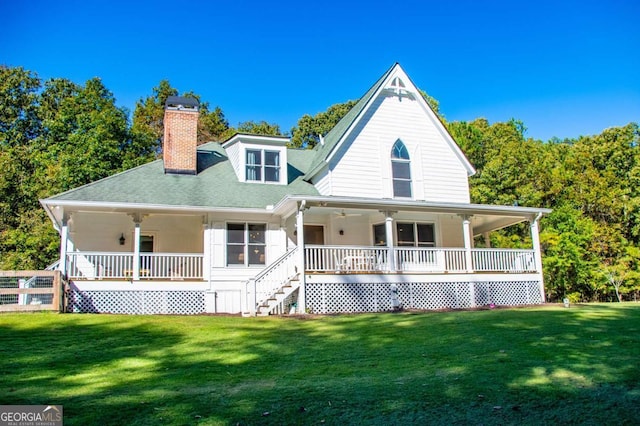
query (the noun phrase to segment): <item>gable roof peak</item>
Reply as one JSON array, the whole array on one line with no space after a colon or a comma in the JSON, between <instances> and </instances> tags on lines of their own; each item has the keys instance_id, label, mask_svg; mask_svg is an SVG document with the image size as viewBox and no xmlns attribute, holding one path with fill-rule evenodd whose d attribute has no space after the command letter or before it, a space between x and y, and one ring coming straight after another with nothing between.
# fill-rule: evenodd
<instances>
[{"instance_id":1,"label":"gable roof peak","mask_svg":"<svg viewBox=\"0 0 640 426\"><path fill-rule=\"evenodd\" d=\"M316 154L311 166L304 179L309 182L316 174L322 170L337 150L345 138L360 120L380 93L384 90L392 90L402 96L407 96L420 102L426 112L437 123L445 139L465 167L469 176L474 174L475 170L454 140L440 119L423 98L418 88L401 66L399 62L395 62L358 101L349 111L324 137L324 144L319 144L314 147Z\"/></svg>"}]
</instances>

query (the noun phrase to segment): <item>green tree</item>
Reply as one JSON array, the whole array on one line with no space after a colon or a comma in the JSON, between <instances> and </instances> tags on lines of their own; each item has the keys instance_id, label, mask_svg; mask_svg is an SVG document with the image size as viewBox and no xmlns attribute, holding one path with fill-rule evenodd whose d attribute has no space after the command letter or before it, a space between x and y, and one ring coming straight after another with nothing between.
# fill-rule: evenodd
<instances>
[{"instance_id":1,"label":"green tree","mask_svg":"<svg viewBox=\"0 0 640 426\"><path fill-rule=\"evenodd\" d=\"M41 131L41 124L37 114L38 102L38 93L41 83L36 74L19 67L13 68L0 65L0 269L5 268L11 264L7 259L7 254L13 246L11 238L14 231L21 223L20 214L26 211L37 209L37 198L34 202L31 178L34 170L30 160L31 146L34 140Z\"/></svg>"},{"instance_id":2,"label":"green tree","mask_svg":"<svg viewBox=\"0 0 640 426\"><path fill-rule=\"evenodd\" d=\"M313 116L306 114L298 120L297 125L291 129L292 138L290 143L292 147L303 148L312 148L318 144L320 135L326 135L349 111L358 102L349 100L343 103L332 105L326 111L318 113Z\"/></svg>"},{"instance_id":3,"label":"green tree","mask_svg":"<svg viewBox=\"0 0 640 426\"><path fill-rule=\"evenodd\" d=\"M216 141L220 142L225 140L232 136L235 131L230 126L221 108L217 106L210 112L208 103L202 103L200 109L200 115L198 127L198 142L203 143L211 141Z\"/></svg>"},{"instance_id":4,"label":"green tree","mask_svg":"<svg viewBox=\"0 0 640 426\"><path fill-rule=\"evenodd\" d=\"M265 121L261 121L257 122L253 121L247 121L238 123L237 132L242 133L261 135L272 136L282 136L279 125L273 123L269 123Z\"/></svg>"},{"instance_id":5,"label":"green tree","mask_svg":"<svg viewBox=\"0 0 640 426\"><path fill-rule=\"evenodd\" d=\"M427 93L427 92L421 89L418 89L421 95L436 115L445 123L445 119L440 110L440 106L439 101L438 101Z\"/></svg>"},{"instance_id":6,"label":"green tree","mask_svg":"<svg viewBox=\"0 0 640 426\"><path fill-rule=\"evenodd\" d=\"M562 206L555 209L551 215L545 220L545 226L540 235L541 244L544 250L543 264L548 295L550 300L560 300L567 296L573 302L594 300L598 289L593 285L594 271L598 264L597 259L591 251L591 242L593 241L595 224L590 218L585 218L580 212L569 206Z\"/></svg>"},{"instance_id":7,"label":"green tree","mask_svg":"<svg viewBox=\"0 0 640 426\"><path fill-rule=\"evenodd\" d=\"M37 93L40 88L41 83L36 74L21 67L8 67L0 64L0 147L15 146L27 144L39 133L39 121L37 115Z\"/></svg>"},{"instance_id":8,"label":"green tree","mask_svg":"<svg viewBox=\"0 0 640 426\"><path fill-rule=\"evenodd\" d=\"M178 90L172 87L168 80L161 80L158 86L152 89L152 95L138 101L134 110L131 128L132 136L132 144L135 144L134 152L144 152L144 157L142 163L149 161L158 156L162 149L163 126L164 110L165 104L168 96L178 96ZM134 163L136 158L128 158L128 163Z\"/></svg>"},{"instance_id":9,"label":"green tree","mask_svg":"<svg viewBox=\"0 0 640 426\"><path fill-rule=\"evenodd\" d=\"M176 88L172 87L168 80L162 80L157 87L154 87L152 95L138 101L133 116L133 121L131 129L132 137L132 155L127 157L127 164L131 166L141 164L157 157L162 151L162 141L164 130L163 123L166 100L170 96L177 96L179 92ZM211 111L208 103L202 101L200 95L190 91L182 94L181 96L194 98L199 101L198 144L213 141L222 141L231 136L233 132L221 108L217 106Z\"/></svg>"},{"instance_id":10,"label":"green tree","mask_svg":"<svg viewBox=\"0 0 640 426\"><path fill-rule=\"evenodd\" d=\"M48 81L42 94L43 99L56 99L56 102L45 102L40 107L40 112L43 117L44 131L37 141L38 149L31 154L40 173L40 186L39 197L52 195L105 177L122 169L122 153L129 144L130 138L126 111L116 106L114 97L97 77L86 82L82 88L68 81L59 79ZM51 104L56 109L50 109Z\"/></svg>"}]
</instances>

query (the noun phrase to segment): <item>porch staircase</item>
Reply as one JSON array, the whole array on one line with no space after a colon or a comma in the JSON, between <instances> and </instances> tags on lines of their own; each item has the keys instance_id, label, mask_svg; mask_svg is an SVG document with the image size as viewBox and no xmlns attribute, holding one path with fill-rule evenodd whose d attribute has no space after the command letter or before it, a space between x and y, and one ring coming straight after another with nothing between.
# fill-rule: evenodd
<instances>
[{"instance_id":1,"label":"porch staircase","mask_svg":"<svg viewBox=\"0 0 640 426\"><path fill-rule=\"evenodd\" d=\"M296 275L268 298L259 303L256 309L256 316L267 316L273 314L289 314L289 307L284 305L285 300L295 292L301 286L297 275Z\"/></svg>"},{"instance_id":2,"label":"porch staircase","mask_svg":"<svg viewBox=\"0 0 640 426\"><path fill-rule=\"evenodd\" d=\"M283 314L288 313L288 306L285 306L285 300L300 288L300 273L297 269L296 259L297 260L298 249L294 248L286 253L254 277L249 280L245 283L243 316L265 316L273 314Z\"/></svg>"}]
</instances>

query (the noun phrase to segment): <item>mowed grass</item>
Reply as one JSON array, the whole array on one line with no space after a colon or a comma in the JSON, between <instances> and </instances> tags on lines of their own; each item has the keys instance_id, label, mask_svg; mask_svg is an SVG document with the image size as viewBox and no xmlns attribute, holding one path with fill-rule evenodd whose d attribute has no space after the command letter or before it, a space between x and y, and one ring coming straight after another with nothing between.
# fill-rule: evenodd
<instances>
[{"instance_id":1,"label":"mowed grass","mask_svg":"<svg viewBox=\"0 0 640 426\"><path fill-rule=\"evenodd\" d=\"M0 314L0 404L63 404L66 425L115 425L200 424L207 425L300 424L384 424L639 424L640 416L640 304L575 305L568 309L556 306L472 311L353 315L300 318L269 318L90 315L66 314Z\"/></svg>"}]
</instances>

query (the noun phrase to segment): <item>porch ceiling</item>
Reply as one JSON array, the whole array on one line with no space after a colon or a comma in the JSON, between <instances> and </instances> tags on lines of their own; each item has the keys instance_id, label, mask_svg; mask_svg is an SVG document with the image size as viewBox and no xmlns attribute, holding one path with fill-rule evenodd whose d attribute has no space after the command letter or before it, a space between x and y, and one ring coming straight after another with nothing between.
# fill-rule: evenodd
<instances>
[{"instance_id":1,"label":"porch ceiling","mask_svg":"<svg viewBox=\"0 0 640 426\"><path fill-rule=\"evenodd\" d=\"M537 216L551 213L551 209L514 206L490 205L463 203L441 203L422 201L405 201L386 199L385 200L349 197L336 197L316 196L312 197L296 196L291 196L286 198L274 208L274 213L283 212L293 212L292 205L302 205L306 208L316 208L340 210L344 210L346 214L352 213L357 214L370 214L374 212L402 212L444 214L466 216L470 218L474 234L478 235L510 226L521 222L534 220Z\"/></svg>"}]
</instances>

